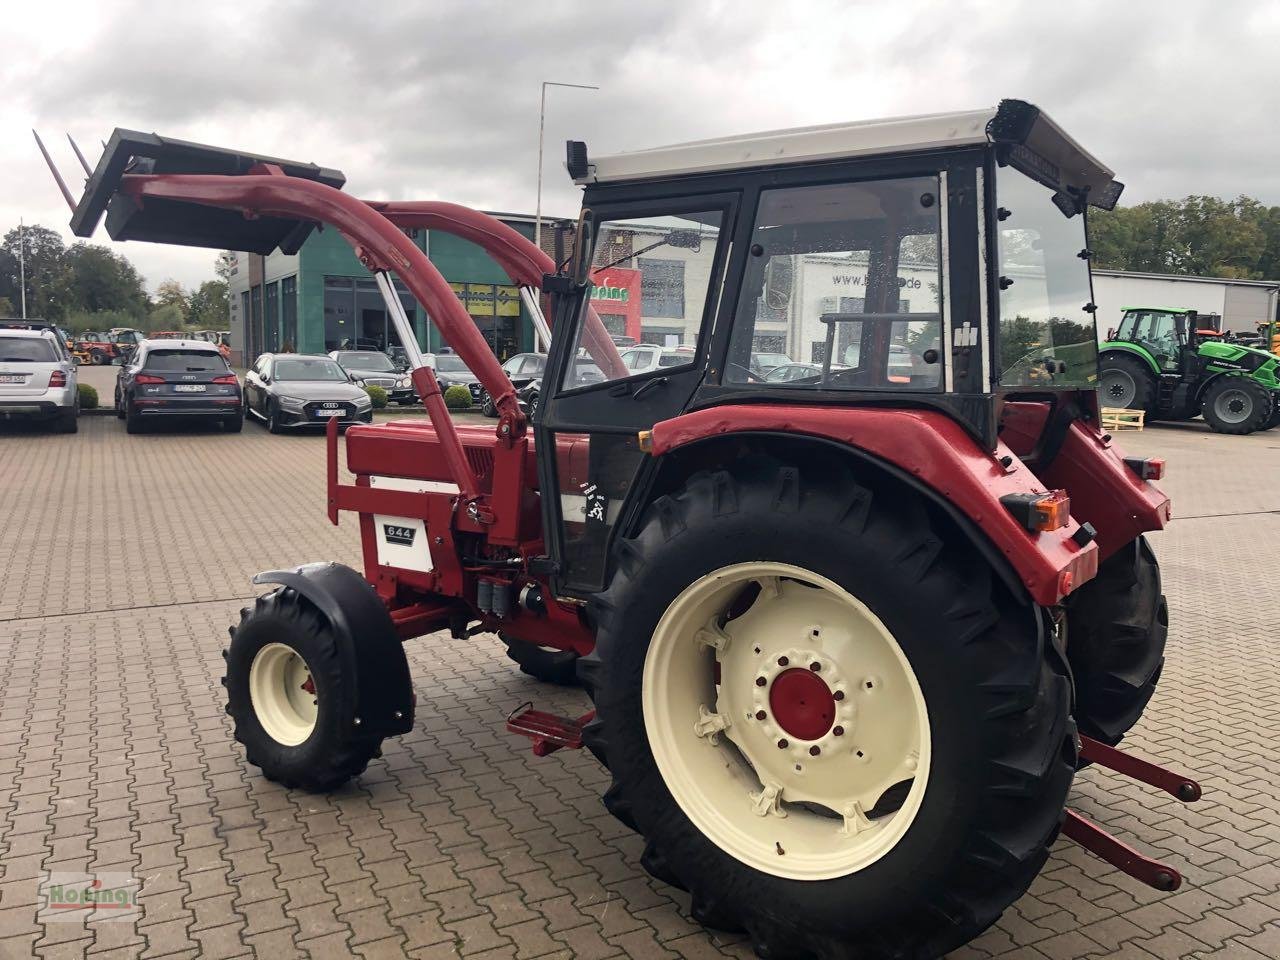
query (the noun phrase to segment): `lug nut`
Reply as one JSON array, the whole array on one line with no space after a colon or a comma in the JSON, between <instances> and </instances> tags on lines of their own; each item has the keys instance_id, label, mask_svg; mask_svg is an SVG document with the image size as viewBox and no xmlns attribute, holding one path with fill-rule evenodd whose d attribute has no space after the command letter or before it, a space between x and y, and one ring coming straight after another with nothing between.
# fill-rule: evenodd
<instances>
[{"instance_id":1,"label":"lug nut","mask_svg":"<svg viewBox=\"0 0 1280 960\"><path fill-rule=\"evenodd\" d=\"M844 727L837 725L832 730L833 735L838 737L843 736L844 732Z\"/></svg>"},{"instance_id":2,"label":"lug nut","mask_svg":"<svg viewBox=\"0 0 1280 960\"><path fill-rule=\"evenodd\" d=\"M759 710L755 715L756 719L762 721L766 719L767 715L764 710Z\"/></svg>"},{"instance_id":3,"label":"lug nut","mask_svg":"<svg viewBox=\"0 0 1280 960\"><path fill-rule=\"evenodd\" d=\"M788 740L784 739L778 739L777 745L779 749L786 749L789 744Z\"/></svg>"},{"instance_id":4,"label":"lug nut","mask_svg":"<svg viewBox=\"0 0 1280 960\"><path fill-rule=\"evenodd\" d=\"M836 690L833 694L833 699L837 701L842 701L845 697L844 691L840 690Z\"/></svg>"},{"instance_id":5,"label":"lug nut","mask_svg":"<svg viewBox=\"0 0 1280 960\"><path fill-rule=\"evenodd\" d=\"M764 677L757 677L755 682L758 687L764 687L767 683L767 679Z\"/></svg>"},{"instance_id":6,"label":"lug nut","mask_svg":"<svg viewBox=\"0 0 1280 960\"><path fill-rule=\"evenodd\" d=\"M784 667L789 664L789 658L785 656L780 656L777 660L777 665Z\"/></svg>"},{"instance_id":7,"label":"lug nut","mask_svg":"<svg viewBox=\"0 0 1280 960\"><path fill-rule=\"evenodd\" d=\"M821 668L821 664L816 661L810 664L810 670L813 672L820 672Z\"/></svg>"},{"instance_id":8,"label":"lug nut","mask_svg":"<svg viewBox=\"0 0 1280 960\"><path fill-rule=\"evenodd\" d=\"M821 752L820 748L817 744L810 747L809 752L811 756L818 756Z\"/></svg>"}]
</instances>

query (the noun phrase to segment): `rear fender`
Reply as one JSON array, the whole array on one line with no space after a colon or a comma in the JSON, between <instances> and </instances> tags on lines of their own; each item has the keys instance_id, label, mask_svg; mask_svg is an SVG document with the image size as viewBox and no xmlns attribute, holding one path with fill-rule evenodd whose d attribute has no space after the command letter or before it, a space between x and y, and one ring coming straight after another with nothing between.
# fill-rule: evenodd
<instances>
[{"instance_id":1,"label":"rear fender","mask_svg":"<svg viewBox=\"0 0 1280 960\"><path fill-rule=\"evenodd\" d=\"M289 570L275 570L258 573L253 579L254 584L278 584L295 590L313 604L329 622L337 638L343 672L356 678L355 715L364 733L375 736L386 736L405 733L413 728L414 697L407 659L387 607L364 577L349 567L331 562L304 564Z\"/></svg>"},{"instance_id":2,"label":"rear fender","mask_svg":"<svg viewBox=\"0 0 1280 960\"><path fill-rule=\"evenodd\" d=\"M1063 529L1042 533L1028 532L999 501L1002 495L1045 492L1045 485L1001 442L993 453L984 451L956 422L936 411L861 407L840 409L776 405L732 405L701 410L658 423L652 430L651 454L661 456L708 437L769 432L834 441L903 470L933 497L959 512L1006 559L1032 598L1041 605L1054 605L1097 573L1098 552L1094 543L1077 544L1073 538L1080 526L1073 518Z\"/></svg>"}]
</instances>

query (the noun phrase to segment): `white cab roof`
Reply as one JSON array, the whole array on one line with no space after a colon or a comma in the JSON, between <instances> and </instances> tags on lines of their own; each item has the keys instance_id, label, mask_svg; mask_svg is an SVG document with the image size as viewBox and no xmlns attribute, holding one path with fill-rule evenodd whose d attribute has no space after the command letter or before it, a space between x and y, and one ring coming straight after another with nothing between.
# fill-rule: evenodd
<instances>
[{"instance_id":1,"label":"white cab roof","mask_svg":"<svg viewBox=\"0 0 1280 960\"><path fill-rule=\"evenodd\" d=\"M977 110L882 119L787 129L691 142L589 159L589 173L579 183L643 179L786 163L847 158L885 153L910 152L987 143L986 126L996 115L996 106Z\"/></svg>"},{"instance_id":2,"label":"white cab roof","mask_svg":"<svg viewBox=\"0 0 1280 960\"><path fill-rule=\"evenodd\" d=\"M1020 101L1004 101L1001 105L969 111L930 114L787 129L692 142L594 158L588 156L587 173L575 181L581 184L662 178L755 167L929 151L986 144L993 139L1009 142L1011 126L1021 129L1015 140L1062 167L1069 183L1099 191L1111 181L1112 172L1079 145L1038 108Z\"/></svg>"}]
</instances>

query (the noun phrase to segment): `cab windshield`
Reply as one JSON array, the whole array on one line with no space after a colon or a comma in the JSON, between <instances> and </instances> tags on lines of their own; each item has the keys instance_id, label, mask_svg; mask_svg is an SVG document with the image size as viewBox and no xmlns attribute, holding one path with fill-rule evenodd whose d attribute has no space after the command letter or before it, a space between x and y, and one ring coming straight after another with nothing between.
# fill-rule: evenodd
<instances>
[{"instance_id":1,"label":"cab windshield","mask_svg":"<svg viewBox=\"0 0 1280 960\"><path fill-rule=\"evenodd\" d=\"M1081 214L1065 215L1054 202L1052 191L1007 165L997 172L997 202L1006 217L998 222L1000 344L999 348L1000 384L1005 387L1094 388L1097 378L1097 336L1093 314L1087 311L1092 299L1088 262L1081 254L1086 248L1086 218Z\"/></svg>"}]
</instances>

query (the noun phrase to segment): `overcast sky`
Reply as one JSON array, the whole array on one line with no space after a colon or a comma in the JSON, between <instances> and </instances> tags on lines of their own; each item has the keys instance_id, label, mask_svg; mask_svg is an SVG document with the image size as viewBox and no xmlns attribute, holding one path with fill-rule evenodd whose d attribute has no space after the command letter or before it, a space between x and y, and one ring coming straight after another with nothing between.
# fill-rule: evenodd
<instances>
[{"instance_id":1,"label":"overcast sky","mask_svg":"<svg viewBox=\"0 0 1280 960\"><path fill-rule=\"evenodd\" d=\"M540 81L598 84L600 91L549 90L543 213L573 215L579 200L563 169L562 141L583 138L597 154L729 133L982 106L1013 96L1038 103L1127 183L1126 202L1199 193L1251 196L1280 205L1280 4L1273 2L963 2L781 2L777 0L490 3L473 2L367 3L308 0L247 4L48 1L7 6L0 75L0 230L24 219L67 231L68 214L26 130L39 128L68 178L79 170L62 133L70 131L93 161L116 125L335 167L347 174L349 190L365 198L446 199L487 209L534 211ZM171 276L190 286L212 277L213 252L135 243L113 245L136 263L151 287Z\"/></svg>"}]
</instances>

